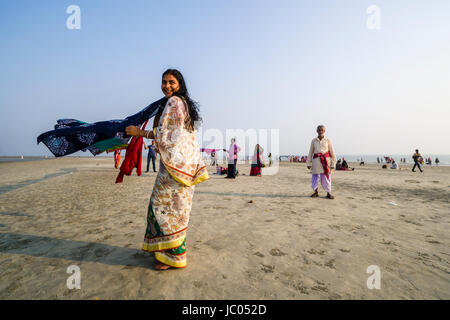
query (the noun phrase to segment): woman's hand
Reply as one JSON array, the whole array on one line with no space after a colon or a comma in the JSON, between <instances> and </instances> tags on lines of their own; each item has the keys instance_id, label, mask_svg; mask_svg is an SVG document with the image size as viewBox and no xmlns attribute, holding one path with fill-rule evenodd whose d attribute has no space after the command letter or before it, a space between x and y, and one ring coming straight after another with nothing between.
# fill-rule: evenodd
<instances>
[{"instance_id":1,"label":"woman's hand","mask_svg":"<svg viewBox=\"0 0 450 320\"><path fill-rule=\"evenodd\" d=\"M125 128L125 133L130 136L139 136L140 132L140 129L135 126L129 126Z\"/></svg>"}]
</instances>

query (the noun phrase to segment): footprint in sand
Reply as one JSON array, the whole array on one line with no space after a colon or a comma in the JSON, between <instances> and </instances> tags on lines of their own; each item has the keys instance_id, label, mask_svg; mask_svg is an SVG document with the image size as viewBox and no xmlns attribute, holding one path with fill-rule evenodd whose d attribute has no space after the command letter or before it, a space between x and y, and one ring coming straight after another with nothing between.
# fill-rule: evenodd
<instances>
[{"instance_id":1,"label":"footprint in sand","mask_svg":"<svg viewBox=\"0 0 450 320\"><path fill-rule=\"evenodd\" d=\"M323 255L327 252L324 250L320 250L318 251L313 248L308 251L307 252L307 253L317 255L315 254L322 255Z\"/></svg>"},{"instance_id":2,"label":"footprint in sand","mask_svg":"<svg viewBox=\"0 0 450 320\"><path fill-rule=\"evenodd\" d=\"M325 263L325 267L326 266L332 269L336 269L335 263L335 259L333 259L329 260L329 261Z\"/></svg>"},{"instance_id":3,"label":"footprint in sand","mask_svg":"<svg viewBox=\"0 0 450 320\"><path fill-rule=\"evenodd\" d=\"M351 251L350 249L338 249L342 252L347 253Z\"/></svg>"},{"instance_id":4,"label":"footprint in sand","mask_svg":"<svg viewBox=\"0 0 450 320\"><path fill-rule=\"evenodd\" d=\"M410 183L420 183L420 181L416 180L405 180L405 182Z\"/></svg>"},{"instance_id":5,"label":"footprint in sand","mask_svg":"<svg viewBox=\"0 0 450 320\"><path fill-rule=\"evenodd\" d=\"M275 266L261 264L262 268L261 269L266 273L272 273L274 272Z\"/></svg>"},{"instance_id":6,"label":"footprint in sand","mask_svg":"<svg viewBox=\"0 0 450 320\"><path fill-rule=\"evenodd\" d=\"M275 248L271 250L270 253L273 256L283 256L288 254L283 252L277 248Z\"/></svg>"},{"instance_id":7,"label":"footprint in sand","mask_svg":"<svg viewBox=\"0 0 450 320\"><path fill-rule=\"evenodd\" d=\"M204 282L200 281L194 281L193 283L196 288L200 288L205 286L208 285Z\"/></svg>"},{"instance_id":8,"label":"footprint in sand","mask_svg":"<svg viewBox=\"0 0 450 320\"><path fill-rule=\"evenodd\" d=\"M379 243L383 244L388 245L399 246L393 241L388 241L383 238L381 242Z\"/></svg>"},{"instance_id":9,"label":"footprint in sand","mask_svg":"<svg viewBox=\"0 0 450 320\"><path fill-rule=\"evenodd\" d=\"M404 222L419 226L424 226L422 224L412 221L408 220L404 220Z\"/></svg>"},{"instance_id":10,"label":"footprint in sand","mask_svg":"<svg viewBox=\"0 0 450 320\"><path fill-rule=\"evenodd\" d=\"M310 289L317 291L327 292L329 291L326 285L323 283L319 281L316 281L316 286L315 286Z\"/></svg>"},{"instance_id":11,"label":"footprint in sand","mask_svg":"<svg viewBox=\"0 0 450 320\"><path fill-rule=\"evenodd\" d=\"M262 258L265 257L263 254L259 252L255 252L254 255L255 255Z\"/></svg>"},{"instance_id":12,"label":"footprint in sand","mask_svg":"<svg viewBox=\"0 0 450 320\"><path fill-rule=\"evenodd\" d=\"M294 283L292 286L293 288L303 294L308 295L309 295L309 291L307 287L301 282L297 283Z\"/></svg>"}]
</instances>

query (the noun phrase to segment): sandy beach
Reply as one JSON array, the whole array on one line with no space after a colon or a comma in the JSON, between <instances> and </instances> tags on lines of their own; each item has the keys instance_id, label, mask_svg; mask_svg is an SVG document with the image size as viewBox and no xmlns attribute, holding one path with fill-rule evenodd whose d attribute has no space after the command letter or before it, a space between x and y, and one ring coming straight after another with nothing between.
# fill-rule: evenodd
<instances>
[{"instance_id":1,"label":"sandy beach","mask_svg":"<svg viewBox=\"0 0 450 320\"><path fill-rule=\"evenodd\" d=\"M381 165L357 166L354 172L336 172L332 175L334 200L326 199L324 191L319 188L320 198L312 200L310 184L311 176L305 164L281 163L278 174L249 177L250 165L237 165L241 174L236 181L212 174L216 169L209 167L211 179L196 188L187 239L188 265L186 269L154 271L152 254L141 251L146 224L147 208L156 173L150 172L138 177L135 172L121 184L114 184L118 170L113 168L113 160L106 158L60 158L39 161L0 163L0 299L450 299L450 234L449 229L450 167L424 167L425 173L414 172L402 165L399 171L381 169ZM372 265L380 266L382 288L369 290L367 286L367 268ZM81 269L81 289L68 290L66 283L69 275L66 271L73 264Z\"/></svg>"}]
</instances>

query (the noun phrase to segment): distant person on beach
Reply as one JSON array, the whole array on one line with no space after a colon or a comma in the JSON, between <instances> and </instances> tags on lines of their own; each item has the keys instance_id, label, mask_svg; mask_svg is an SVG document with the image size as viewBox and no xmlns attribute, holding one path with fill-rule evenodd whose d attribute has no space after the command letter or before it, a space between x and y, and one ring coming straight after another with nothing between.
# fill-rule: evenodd
<instances>
[{"instance_id":1,"label":"distant person on beach","mask_svg":"<svg viewBox=\"0 0 450 320\"><path fill-rule=\"evenodd\" d=\"M114 153L114 160L115 168L118 169L120 164L121 155L121 151L119 150L115 150Z\"/></svg>"},{"instance_id":2,"label":"distant person on beach","mask_svg":"<svg viewBox=\"0 0 450 320\"><path fill-rule=\"evenodd\" d=\"M269 167L271 167L273 163L272 156L272 155L270 152L268 156L269 162Z\"/></svg>"},{"instance_id":3,"label":"distant person on beach","mask_svg":"<svg viewBox=\"0 0 450 320\"><path fill-rule=\"evenodd\" d=\"M212 151L211 156L211 164L209 165L213 166L218 164L217 161L217 155L216 151Z\"/></svg>"},{"instance_id":4,"label":"distant person on beach","mask_svg":"<svg viewBox=\"0 0 450 320\"><path fill-rule=\"evenodd\" d=\"M348 167L348 164L346 160L344 159L346 158L342 158L342 162L341 167L345 169L349 168Z\"/></svg>"},{"instance_id":5,"label":"distant person on beach","mask_svg":"<svg viewBox=\"0 0 450 320\"><path fill-rule=\"evenodd\" d=\"M327 193L327 198L334 199L334 197L331 193L331 175L335 167L336 157L332 145L331 140L325 137L325 126L320 124L317 128L318 137L312 140L308 157L309 162L308 169L312 169L312 188L315 192L310 197L319 197L318 189L319 181L320 180L323 188Z\"/></svg>"},{"instance_id":6,"label":"distant person on beach","mask_svg":"<svg viewBox=\"0 0 450 320\"><path fill-rule=\"evenodd\" d=\"M251 165L250 176L257 176L261 177L261 173L263 165L264 165L263 152L263 148L258 144L256 144L252 161Z\"/></svg>"},{"instance_id":7,"label":"distant person on beach","mask_svg":"<svg viewBox=\"0 0 450 320\"><path fill-rule=\"evenodd\" d=\"M195 123L201 120L197 105L189 96L182 74L178 70L170 69L163 72L161 88L167 100L164 108L159 110L154 121L154 131L141 130L134 126L127 126L126 134L132 136L142 136L156 141L156 147L160 157L159 171L157 175L148 207L147 226L142 250L154 253L156 260L155 269L164 270L171 267L180 268L186 267L187 263L186 252L186 235L191 211L195 185L209 178L195 135Z\"/></svg>"},{"instance_id":8,"label":"distant person on beach","mask_svg":"<svg viewBox=\"0 0 450 320\"><path fill-rule=\"evenodd\" d=\"M416 149L415 152L412 157L414 161L414 165L412 169L413 172L415 172L416 165L419 168L420 172L423 172L422 168L421 170L420 162L422 158L421 154L420 154L418 149Z\"/></svg>"},{"instance_id":9,"label":"distant person on beach","mask_svg":"<svg viewBox=\"0 0 450 320\"><path fill-rule=\"evenodd\" d=\"M144 144L144 148L147 150L148 149L147 163L147 167L145 172L149 172L149 168L150 160L152 161L153 171L154 172L156 172L155 162L157 154L156 153L156 147L155 142L153 139L151 145L147 146L149 145Z\"/></svg>"},{"instance_id":10,"label":"distant person on beach","mask_svg":"<svg viewBox=\"0 0 450 320\"><path fill-rule=\"evenodd\" d=\"M340 160L339 158L336 164L336 170L341 170L342 162L341 158Z\"/></svg>"},{"instance_id":11,"label":"distant person on beach","mask_svg":"<svg viewBox=\"0 0 450 320\"><path fill-rule=\"evenodd\" d=\"M392 160L392 164L390 168L391 169L398 169L398 166L394 159Z\"/></svg>"},{"instance_id":12,"label":"distant person on beach","mask_svg":"<svg viewBox=\"0 0 450 320\"><path fill-rule=\"evenodd\" d=\"M440 162L438 158L436 156L435 163L437 166L439 163Z\"/></svg>"},{"instance_id":13,"label":"distant person on beach","mask_svg":"<svg viewBox=\"0 0 450 320\"><path fill-rule=\"evenodd\" d=\"M379 165L380 161L380 158L378 156L377 158L377 162Z\"/></svg>"},{"instance_id":14,"label":"distant person on beach","mask_svg":"<svg viewBox=\"0 0 450 320\"><path fill-rule=\"evenodd\" d=\"M354 168L350 168L348 165L347 161L344 159L346 158L342 158L342 163L340 163L341 159L338 160L338 163L336 163L336 170L349 171L353 171L356 169Z\"/></svg>"},{"instance_id":15,"label":"distant person on beach","mask_svg":"<svg viewBox=\"0 0 450 320\"><path fill-rule=\"evenodd\" d=\"M232 137L230 146L228 152L228 173L226 177L224 178L236 178L237 170L237 165L238 153L239 153L241 149L236 143L236 139Z\"/></svg>"}]
</instances>

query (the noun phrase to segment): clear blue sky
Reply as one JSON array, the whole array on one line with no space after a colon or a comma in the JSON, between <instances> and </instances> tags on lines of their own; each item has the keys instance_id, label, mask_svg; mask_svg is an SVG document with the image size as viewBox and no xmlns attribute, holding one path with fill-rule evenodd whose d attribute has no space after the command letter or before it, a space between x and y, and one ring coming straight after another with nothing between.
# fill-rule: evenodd
<instances>
[{"instance_id":1,"label":"clear blue sky","mask_svg":"<svg viewBox=\"0 0 450 320\"><path fill-rule=\"evenodd\" d=\"M74 118L89 122L123 118L136 112L163 95L160 90L161 73L169 67L179 69L184 75L192 97L200 103L204 124L203 129L280 129L280 154L306 154L318 124L324 124L338 154L396 154L411 153L416 148L427 154L449 154L450 78L450 0L391 0L293 1L231 0L159 1L145 0L18 1L6 0L0 4L0 113L0 155L50 155L44 144L36 145L36 136L51 129L58 118ZM72 3L81 8L81 30L66 29L67 8ZM366 26L368 5L377 4L381 10L381 30L369 30Z\"/></svg>"}]
</instances>

